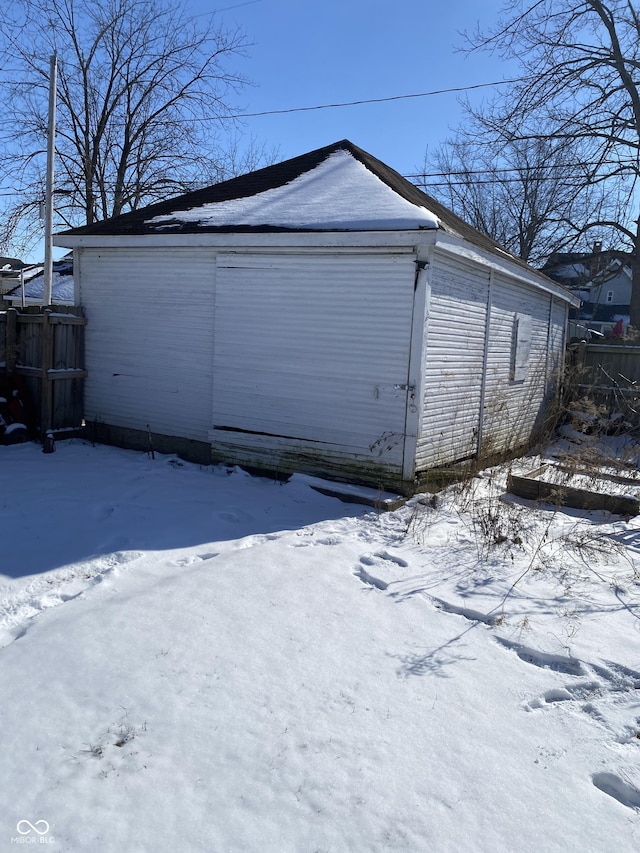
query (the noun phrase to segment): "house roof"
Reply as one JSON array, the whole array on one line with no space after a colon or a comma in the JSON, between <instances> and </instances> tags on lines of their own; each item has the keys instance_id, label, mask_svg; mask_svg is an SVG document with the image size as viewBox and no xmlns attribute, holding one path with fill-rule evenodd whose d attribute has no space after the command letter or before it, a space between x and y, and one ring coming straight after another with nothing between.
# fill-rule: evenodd
<instances>
[{"instance_id":1,"label":"house roof","mask_svg":"<svg viewBox=\"0 0 640 853\"><path fill-rule=\"evenodd\" d=\"M196 191L191 192L94 224L68 230L63 235L137 235L167 233L183 234L225 232L339 231L439 229L467 240L477 246L518 260L489 237L470 226L439 202L422 191L384 163L346 139L311 152Z\"/></svg>"},{"instance_id":2,"label":"house roof","mask_svg":"<svg viewBox=\"0 0 640 853\"><path fill-rule=\"evenodd\" d=\"M615 279L622 278L632 279L632 274L630 265L620 258L614 258L604 268L600 270L598 274L594 276L589 284L592 286L599 286Z\"/></svg>"},{"instance_id":3,"label":"house roof","mask_svg":"<svg viewBox=\"0 0 640 853\"><path fill-rule=\"evenodd\" d=\"M590 280L594 280L596 276L617 260L623 261L630 257L630 253L615 249L600 250L590 252L554 252L547 259L540 271L550 278L566 286L588 286Z\"/></svg>"},{"instance_id":4,"label":"house roof","mask_svg":"<svg viewBox=\"0 0 640 853\"><path fill-rule=\"evenodd\" d=\"M28 265L19 259L10 257L0 256L0 271L7 273L18 271Z\"/></svg>"},{"instance_id":5,"label":"house roof","mask_svg":"<svg viewBox=\"0 0 640 853\"><path fill-rule=\"evenodd\" d=\"M52 273L51 290L51 296L54 304L73 303L74 299L74 282L72 274L55 271ZM42 300L44 291L44 276L42 271L37 275L33 277L28 281L25 281L24 288L24 297L28 300ZM9 291L5 296L15 299L22 297L22 286L18 285Z\"/></svg>"}]
</instances>

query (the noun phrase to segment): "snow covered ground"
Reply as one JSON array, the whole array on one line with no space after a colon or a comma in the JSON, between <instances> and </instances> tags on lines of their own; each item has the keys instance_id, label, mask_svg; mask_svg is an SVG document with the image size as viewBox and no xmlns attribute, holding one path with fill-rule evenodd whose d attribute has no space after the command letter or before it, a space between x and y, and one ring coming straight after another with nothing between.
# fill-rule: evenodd
<instances>
[{"instance_id":1,"label":"snow covered ground","mask_svg":"<svg viewBox=\"0 0 640 853\"><path fill-rule=\"evenodd\" d=\"M537 851L636 851L640 849L640 520L538 507L504 495L506 469L494 469L431 500L417 497L395 513L383 514L318 494L299 476L284 484L223 467L203 468L169 457L95 446L76 440L59 443L55 454L43 454L35 443L0 448L1 559L0 566L0 851L38 842L59 851L206 851L210 853L287 853L391 851ZM541 464L538 457L520 462L521 472Z\"/></svg>"}]
</instances>

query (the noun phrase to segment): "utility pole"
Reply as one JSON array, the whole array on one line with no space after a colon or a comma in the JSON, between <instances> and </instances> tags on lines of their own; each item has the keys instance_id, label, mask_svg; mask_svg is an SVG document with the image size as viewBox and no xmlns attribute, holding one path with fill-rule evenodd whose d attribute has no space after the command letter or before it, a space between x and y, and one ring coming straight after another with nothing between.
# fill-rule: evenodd
<instances>
[{"instance_id":1,"label":"utility pole","mask_svg":"<svg viewBox=\"0 0 640 853\"><path fill-rule=\"evenodd\" d=\"M54 197L54 173L56 118L57 57L55 53L50 57L49 107L48 120L47 161L46 177L45 208L44 274L43 291L43 305L47 306L51 304L52 294L52 265Z\"/></svg>"}]
</instances>

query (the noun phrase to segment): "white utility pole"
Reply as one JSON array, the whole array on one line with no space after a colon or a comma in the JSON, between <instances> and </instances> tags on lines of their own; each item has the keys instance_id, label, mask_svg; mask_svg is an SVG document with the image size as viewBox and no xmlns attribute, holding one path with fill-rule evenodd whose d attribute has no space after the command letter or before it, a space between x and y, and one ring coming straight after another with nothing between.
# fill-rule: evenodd
<instances>
[{"instance_id":1,"label":"white utility pole","mask_svg":"<svg viewBox=\"0 0 640 853\"><path fill-rule=\"evenodd\" d=\"M45 199L45 224L44 267L43 298L43 305L50 305L52 296L52 272L53 222L54 206L53 202L54 186L54 176L56 105L57 68L57 56L54 52L50 59L49 107L48 120L47 161Z\"/></svg>"}]
</instances>

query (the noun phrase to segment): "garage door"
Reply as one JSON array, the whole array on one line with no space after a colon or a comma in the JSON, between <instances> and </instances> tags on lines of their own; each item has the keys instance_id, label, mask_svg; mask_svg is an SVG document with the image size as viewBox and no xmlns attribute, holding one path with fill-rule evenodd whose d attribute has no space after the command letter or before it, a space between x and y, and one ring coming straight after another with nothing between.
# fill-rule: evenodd
<instances>
[{"instance_id":1,"label":"garage door","mask_svg":"<svg viewBox=\"0 0 640 853\"><path fill-rule=\"evenodd\" d=\"M402 461L415 266L413 254L345 254L333 253L279 255L257 254L229 254L218 256L216 280L213 389L213 430L252 433L312 443L319 442L363 455L379 456L383 452L389 460Z\"/></svg>"}]
</instances>

